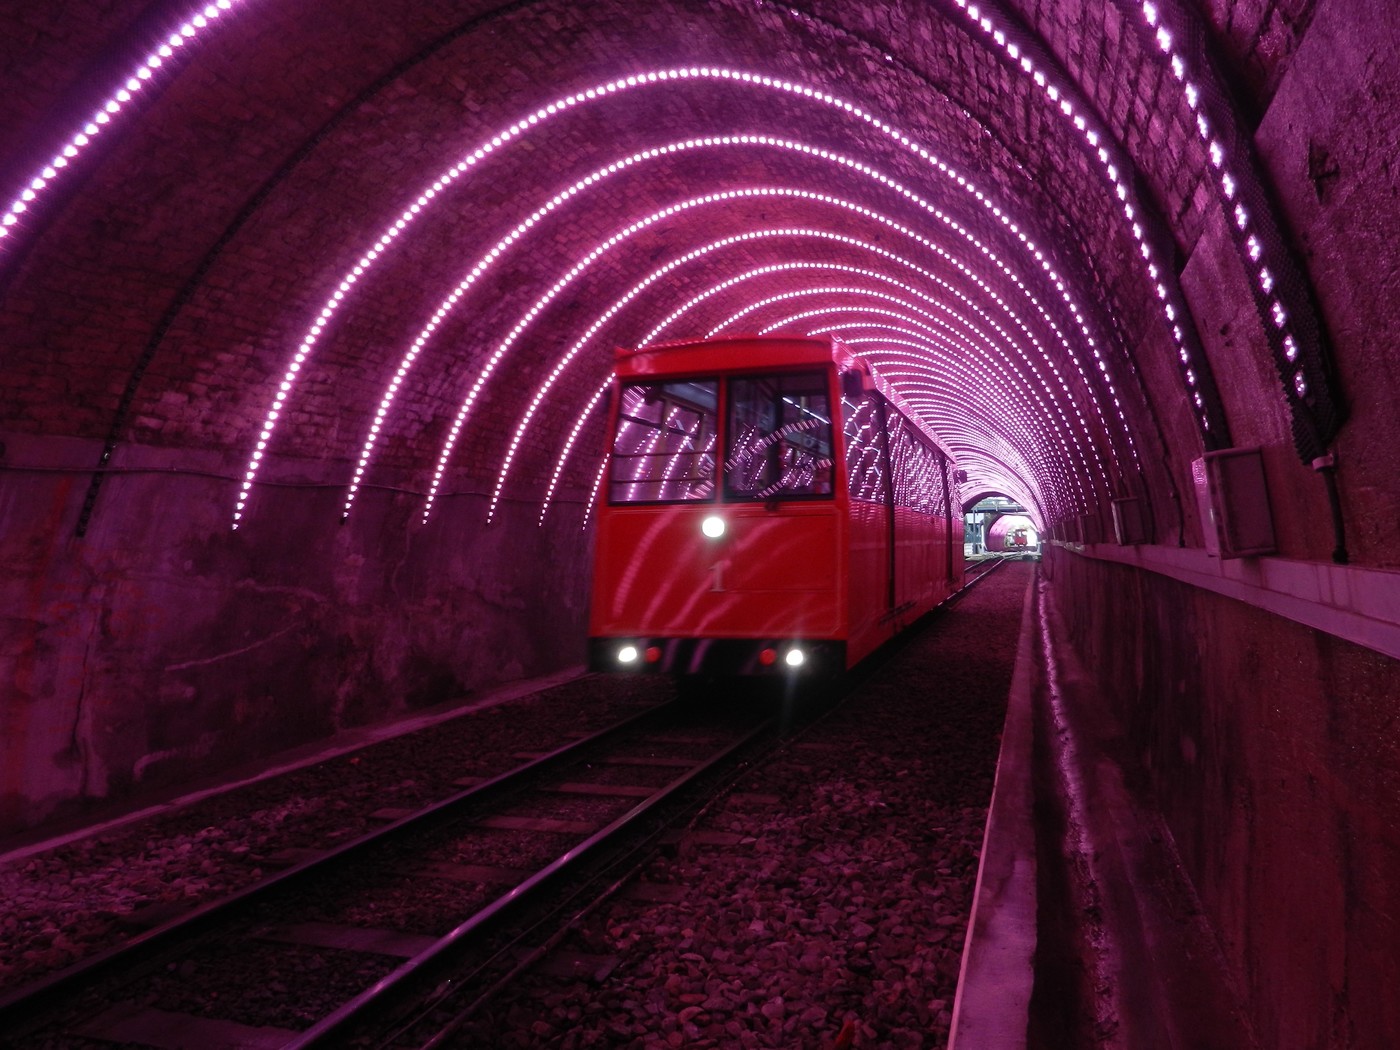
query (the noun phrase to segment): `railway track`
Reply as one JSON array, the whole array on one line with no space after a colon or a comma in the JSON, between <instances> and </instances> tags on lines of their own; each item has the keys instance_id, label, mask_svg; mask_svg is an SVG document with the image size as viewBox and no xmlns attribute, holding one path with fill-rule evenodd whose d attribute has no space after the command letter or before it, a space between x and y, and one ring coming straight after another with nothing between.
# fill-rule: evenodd
<instances>
[{"instance_id":1,"label":"railway track","mask_svg":"<svg viewBox=\"0 0 1400 1050\"><path fill-rule=\"evenodd\" d=\"M480 1045L484 1034L491 1032L502 1017L490 1014L496 998L508 998L514 983L555 989L569 985L590 987L584 996L600 995L621 959L589 952L588 946L607 939L596 928L618 922L616 912L604 919L604 907L615 904L625 913L637 908L674 907L688 899L685 884L652 881L649 876L659 849L639 853L615 879L606 880L551 918L545 936L535 936L542 948L515 952L516 965L500 967L493 983L477 978L456 988L446 988L426 1003L412 1022L369 1043L378 1050L441 1050ZM734 793L727 798L708 798L683 833L675 830L670 841L680 843L679 853L698 851L707 855L709 866L720 864L716 856L754 849L755 839L734 830L716 831L713 826L720 814L745 814L740 823L751 826L761 809L785 806L785 795L751 791L744 785L781 769L801 777L819 763L847 754L845 745L822 738L821 728L833 716L841 716L847 698L860 695L862 682L879 676L921 632L916 628L897 637L846 679L838 695L829 696L826 703L806 707L775 744L730 783ZM1009 559L991 559L970 569L964 586L944 601L931 616L948 610ZM709 998L695 995L676 1006L684 1035L684 1018L705 1012L695 1003ZM840 1046L850 1035L844 1026L821 1046ZM717 1044L692 1028L687 1031L701 1046L730 1045L723 1040ZM555 1045L548 1030L537 1032L538 1045ZM943 923L930 936L937 942L948 933ZM621 1031L616 1033L619 1042L630 1041ZM592 937L584 931L593 925Z\"/></svg>"},{"instance_id":2,"label":"railway track","mask_svg":"<svg viewBox=\"0 0 1400 1050\"><path fill-rule=\"evenodd\" d=\"M663 818L663 810L766 733L771 720L752 710L724 719L700 718L695 710L666 704L546 754L520 754L521 766L417 812L383 811L384 827L333 850L303 860L272 878L140 934L126 943L0 999L0 1046L82 1045L84 1040L142 1045L292 1047L332 1044L349 1025L452 955L462 955L513 913L518 913ZM229 1003L228 1016L208 1016L215 1002Z\"/></svg>"},{"instance_id":3,"label":"railway track","mask_svg":"<svg viewBox=\"0 0 1400 1050\"><path fill-rule=\"evenodd\" d=\"M669 901L683 896L674 885L637 885L637 879L655 857L656 849L638 848L616 866L622 870L616 877L601 880L533 930L535 946L525 947L518 941L507 945L495 960L455 987L444 987L424 1002L417 1015L394 1032L383 1033L370 1044L380 1050L443 1050L457 1045L463 1029L516 981L533 972L545 972L557 979L583 979L595 985L605 980L618 960L612 957L567 952L566 947L576 930L613 897L632 890L632 900ZM918 630L912 630L896 638L863 666L859 675L848 676L841 689L825 698L828 702L805 707L795 723L784 712L782 738L762 756L761 761L791 761L795 752L800 761L803 748L826 749L824 744L803 744L801 734L838 709L848 691L893 656ZM722 850L741 848L746 839L737 834L696 829L697 819L685 833L674 829L668 837ZM946 612L1007 559L993 559L969 569L964 585L941 604L934 613ZM760 804L781 803L778 798L759 795L752 799ZM701 810L708 810L714 799L706 799Z\"/></svg>"},{"instance_id":4,"label":"railway track","mask_svg":"<svg viewBox=\"0 0 1400 1050\"><path fill-rule=\"evenodd\" d=\"M693 705L663 705L545 754L519 754L520 766L416 812L382 811L385 826L339 848L306 857L272 878L132 937L129 942L0 999L0 1045L18 1047L124 1045L283 1048L343 1045L368 1024L393 1029L405 1008L418 1010L406 1044L387 1036L370 1041L376 1045L435 1045L515 976L549 958L567 927L621 885L673 823L702 804L744 756L757 756L759 740L775 740L776 704L762 710L749 702L719 718ZM599 971L607 960L571 958L562 964ZM1000 563L993 563L970 580L958 597Z\"/></svg>"}]
</instances>

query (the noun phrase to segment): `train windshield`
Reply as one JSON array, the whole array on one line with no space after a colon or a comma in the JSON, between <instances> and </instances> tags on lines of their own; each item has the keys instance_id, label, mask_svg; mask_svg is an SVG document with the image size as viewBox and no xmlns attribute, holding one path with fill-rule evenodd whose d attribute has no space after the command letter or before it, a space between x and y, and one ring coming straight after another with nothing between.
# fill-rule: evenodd
<instances>
[{"instance_id":1,"label":"train windshield","mask_svg":"<svg viewBox=\"0 0 1400 1050\"><path fill-rule=\"evenodd\" d=\"M830 497L833 489L832 429L826 370L755 378L737 378L729 380L725 482L726 498L740 500Z\"/></svg>"},{"instance_id":2,"label":"train windshield","mask_svg":"<svg viewBox=\"0 0 1400 1050\"><path fill-rule=\"evenodd\" d=\"M718 380L644 381L624 384L610 465L609 496L612 503L694 501L713 500L715 493L715 455L718 391Z\"/></svg>"}]
</instances>

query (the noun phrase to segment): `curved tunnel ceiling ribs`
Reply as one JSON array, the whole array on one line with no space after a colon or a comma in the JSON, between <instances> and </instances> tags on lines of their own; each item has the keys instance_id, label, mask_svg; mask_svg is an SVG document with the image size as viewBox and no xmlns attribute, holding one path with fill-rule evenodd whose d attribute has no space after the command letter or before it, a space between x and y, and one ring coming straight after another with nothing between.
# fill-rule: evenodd
<instances>
[{"instance_id":1,"label":"curved tunnel ceiling ribs","mask_svg":"<svg viewBox=\"0 0 1400 1050\"><path fill-rule=\"evenodd\" d=\"M302 374L342 307L447 194L482 165L561 116L654 88L667 96L704 87L746 99L745 112L765 112L774 98L840 119L851 142L871 133L970 216L962 220L876 167L790 133L785 138L744 129L622 153L545 201L469 268L401 355L363 440L341 514L349 515L416 360L486 272L571 202L622 172L693 150L725 151L726 157L776 151L862 181L858 200L776 184L706 192L632 220L581 258L523 313L471 381L440 452L422 513L428 519L465 426L499 364L564 290L624 240L690 208L746 206L757 198L779 198L807 210L800 225L758 226L679 254L611 304L550 369L519 420L500 463L487 517L494 516L516 459L550 394L582 403L549 481L541 521L563 478L566 461L602 400L596 375L556 395L556 383L611 322L647 308L642 291L699 258L732 272L744 266L730 257L766 238L828 244L874 257L876 269L855 268L828 252L820 263L797 257L744 271L790 281L817 270L858 275L858 283L827 291L819 308L774 319L798 290L773 296L769 283L737 309L723 300L748 293L740 277L714 284L651 328L642 346L700 304L729 311L716 333L745 316L776 330L850 312L864 315L820 330L878 332L849 340L900 388L956 453L975 484L1010 492L1049 519L1085 511L1134 487L1125 470L1142 474L1139 452L1113 371L1137 369L1131 353L1097 313L1109 307L1075 278L1074 259L1057 265L1044 237L1014 211L1005 188L975 178L878 114L878 107L789 77L723 66L699 65L629 73L562 96L489 135L427 185L345 272L301 339L271 399L236 497L232 528L242 521L274 434ZM1300 455L1321 456L1342 420L1307 280L1288 250L1232 105L1206 61L1200 28L1170 1L1110 0L1151 44L1143 53L1169 67L1211 167L1204 174L1225 213L1279 369ZM1117 202L1116 223L1130 235L1178 358L1182 387L1207 448L1229 440L1226 421L1173 268L1169 230L1140 191L1134 162L1040 40L995 4L939 0L936 12L1037 92L1047 113L1066 124ZM0 221L0 269L12 264L17 242L43 229L34 213L84 154L141 110L131 103L166 86L243 0L218 0L200 7L143 58L44 166L13 192ZM850 221L895 233L936 258L948 277L853 232ZM877 195L932 222L936 241L868 204Z\"/></svg>"},{"instance_id":2,"label":"curved tunnel ceiling ribs","mask_svg":"<svg viewBox=\"0 0 1400 1050\"><path fill-rule=\"evenodd\" d=\"M924 301L933 308L956 315L946 304L888 275L872 270L832 263L791 262L763 267L730 278L718 285L706 289L677 309L640 341L639 346L647 345L660 335L662 329L680 317L692 307L719 292L756 277L783 270L813 270L836 271L856 277L862 277L893 285ZM816 286L772 296L750 303L723 320L705 335L714 336L757 309L794 298L812 296L828 297L834 295L878 299L902 306L939 324L944 322L888 293L865 287L847 286ZM834 310L858 310L866 317L891 311L870 308L829 306L825 309L787 317L758 329L761 334L792 324L809 316L828 313ZM851 240L840 235L811 230L771 231L776 234L788 233L839 240ZM965 363L955 348L953 361L959 364ZM565 456L577 432L577 425L566 446ZM959 401L967 402L966 391L960 390ZM1039 394L1032 385L1030 392L1039 401ZM938 279L926 271L919 271L932 280ZM1054 435L1063 442L1064 433L1057 431ZM1060 476L1061 487L1069 487L1065 479ZM932 362L927 358L922 363L926 369ZM975 355L968 354L969 359L976 361ZM1035 447L1041 447L1038 442L1030 442ZM944 346L952 346L952 342L945 342ZM769 231L759 231L760 236ZM877 251L873 246L865 246Z\"/></svg>"},{"instance_id":3,"label":"curved tunnel ceiling ribs","mask_svg":"<svg viewBox=\"0 0 1400 1050\"><path fill-rule=\"evenodd\" d=\"M1296 450L1305 463L1324 456L1347 413L1336 391L1332 367L1309 282L1282 235L1249 138L1242 131L1238 111L1206 54L1203 29L1184 6L1158 0L1114 0L1142 36L1151 38L1144 50L1157 49L1167 63L1194 118L1189 123L1209 156L1208 182L1214 189L1236 249L1249 276L1255 307L1271 350L1289 408Z\"/></svg>"},{"instance_id":4,"label":"curved tunnel ceiling ribs","mask_svg":"<svg viewBox=\"0 0 1400 1050\"><path fill-rule=\"evenodd\" d=\"M368 463L370 451L397 390L413 361L435 328L460 299L462 294L504 250L544 213L550 211L583 188L647 156L663 155L665 151L647 151L646 155L634 155L613 164L559 195L499 243L478 262L465 281L460 284L442 305L406 355L380 405L380 411L371 429L345 508L347 512ZM460 164L420 196L414 206L398 220L343 281L304 340L302 347L284 379L249 469L236 514L241 515L252 481L272 430L299 371L325 324L338 307L352 286L373 263L392 238L405 229L447 183L463 171ZM460 433L468 412L492 370L531 321L566 284L604 250L644 224L635 224L622 234L616 236L575 267L527 312L489 361L486 369L473 386L453 426L435 474L425 513L430 510L450 458L453 444ZM613 82L599 89L572 96L538 111L529 120L518 123L506 135L498 136L463 163L481 159L486 153L548 116L590 97L601 97L625 87L634 87L639 82L668 80L668 74L662 73L640 78L628 78L632 83ZM690 71L684 70L670 75L684 79ZM499 486L491 510L499 499ZM787 90L802 90L788 85ZM854 109L846 102L843 108ZM740 79L748 79L746 75L739 74Z\"/></svg>"},{"instance_id":5,"label":"curved tunnel ceiling ribs","mask_svg":"<svg viewBox=\"0 0 1400 1050\"><path fill-rule=\"evenodd\" d=\"M177 55L213 27L217 20L244 0L216 0L198 8L120 80L118 85L79 128L70 134L51 159L32 175L12 196L0 220L0 259L14 250L10 239L21 227L24 215L43 197L47 196L68 172L73 162L93 145L129 107L147 87L157 83L157 77Z\"/></svg>"},{"instance_id":6,"label":"curved tunnel ceiling ribs","mask_svg":"<svg viewBox=\"0 0 1400 1050\"><path fill-rule=\"evenodd\" d=\"M1161 304L1162 316L1175 344L1183 381L1206 448L1228 443L1226 422L1206 356L1201 347L1175 272L1163 261L1169 254L1166 227L1135 189L1134 164L1099 119L1091 105L1038 40L1014 22L1007 13L984 1L981 5L965 0L948 0L1013 68L1029 79L1048 102L1047 111L1073 129L1111 187L1120 209L1119 220L1127 225L1140 256L1147 277Z\"/></svg>"},{"instance_id":7,"label":"curved tunnel ceiling ribs","mask_svg":"<svg viewBox=\"0 0 1400 1050\"><path fill-rule=\"evenodd\" d=\"M891 138L972 197L1012 233L1050 281L1079 326L1090 349L1106 375L1107 366L1070 291L1047 258L1013 219L975 184L899 130L853 103L809 86L742 71L691 67L636 74L562 97L493 136L438 179L388 228L340 283L305 336L281 383L247 470L235 512L234 525L241 519L262 458L297 376L329 322L352 289L400 234L407 230L445 188L486 156L564 110L641 86L688 80L718 80L809 98L845 112ZM535 317L598 256L647 223L634 224L591 252L529 309L492 356L459 411L437 465L424 512L425 519L430 512L466 418L490 373ZM1103 414L1071 345L1016 272L955 221L894 182L853 161L816 150L817 154L879 179L916 202L982 251L996 268L1028 297L1068 352L1090 393L1090 401L1101 418ZM520 234L514 233L487 253L440 307L403 359L380 406L385 414L420 349L467 289ZM555 197L541 212L551 211L583 187L579 185ZM608 175L643 158L637 154L610 164ZM366 443L371 446L383 426L384 415L377 415ZM700 204L744 195L733 191L700 199ZM357 488L369 461L365 450L353 485ZM1121 404L1116 410L1131 448ZM492 514L500 498L499 486L492 500ZM806 153L811 149L799 143L787 144ZM601 178L596 172L585 185ZM353 502L353 488L345 509Z\"/></svg>"},{"instance_id":8,"label":"curved tunnel ceiling ribs","mask_svg":"<svg viewBox=\"0 0 1400 1050\"><path fill-rule=\"evenodd\" d=\"M988 440L998 436L997 431L1010 431L1022 439L1018 447L1032 449L1033 464L1018 456L1024 467L1016 476L1035 478L1040 489L1049 493L1068 487L1075 476L1071 469L1068 479L1056 461L1048 459L1045 446L1032 440L1038 417L1006 396L997 385L980 385L988 379L984 374L968 376L966 383L954 384L946 397L946 407L958 408L960 417L983 418ZM880 337L858 337L847 333L877 327L868 323L835 325L813 330L813 334L837 333L862 356L871 358L877 370L903 391L911 386L924 388L937 377L957 375L967 370L961 355L940 353L940 347L928 341L919 331L886 325ZM940 435L946 429L947 411L942 411L930 422ZM977 402L972 404L965 393L969 389L979 390ZM980 409L988 405L996 410L988 421ZM964 450L950 440L950 446L960 453ZM861 349L866 345L873 347L868 351Z\"/></svg>"},{"instance_id":9,"label":"curved tunnel ceiling ribs","mask_svg":"<svg viewBox=\"0 0 1400 1050\"><path fill-rule=\"evenodd\" d=\"M1080 430L1071 426L1059 402L1054 403L1064 429L1055 431L1062 444L1068 434L1078 439L1086 423L1073 400L1068 386L1054 363L1054 359L1025 324L977 274L942 249L913 231L885 217L856 208L917 242L957 268L985 294L1007 313L1014 324L1039 352L1041 363L1048 365L1079 419ZM859 242L863 249L896 262L903 268L920 277L929 285L939 288L949 301L955 300L978 315L989 327L993 328L1004 343L1015 348L1025 360L1028 370L1034 375L1035 359L977 303L938 275L901 256L875 245ZM1000 353L1000 346L947 301L926 294L892 276L857 269L851 271L892 284L927 303L932 308L950 316L965 330L974 335L973 343L978 344L988 353ZM1089 449L1096 462L1097 474L1090 470L1082 450L1076 445L1082 468L1088 477L1101 479L1107 488L1108 481L1104 465L1095 446L1090 442ZM716 334L759 305L752 304L713 329L709 334ZM794 296L814 294L817 290L805 289L760 301L764 306ZM670 315L663 324L669 323L698 301L699 296ZM1044 407L1037 388L1044 380L1026 385L1030 394ZM807 231L812 236L828 236L836 240L844 240L838 235ZM641 345L648 343L659 333L655 328L643 340ZM956 342L963 338L950 332ZM940 320L934 322L946 328L946 324ZM1045 411L1044 418L1049 419L1052 413ZM1072 477L1078 482L1078 474L1072 473ZM834 289L844 293L848 289Z\"/></svg>"},{"instance_id":10,"label":"curved tunnel ceiling ribs","mask_svg":"<svg viewBox=\"0 0 1400 1050\"><path fill-rule=\"evenodd\" d=\"M633 299L646 287L672 271L676 266L717 248L741 241L770 237L786 237L826 239L853 246L896 262L933 285L941 285L955 298L960 298L987 317L980 307L935 274L913 262L878 246L839 234L809 229L779 229L754 231L703 247L647 276L611 306L587 328L583 336L563 357L537 392L516 431L499 474L493 497L492 511L498 502L516 449L520 446L526 428L551 386L588 340L624 305ZM874 270L831 263L792 262L764 267L738 275L705 290L671 312L636 345L644 347L656 339L664 329L681 317L693 307L721 291L753 278L778 272L800 270L834 270L889 283L927 301L930 306L948 313L960 322L962 327L975 332L976 328L943 302L893 277ZM815 197L821 202L857 210L923 241L911 231L856 205L822 195ZM1055 430L1052 436L1064 443L1066 433L1079 434L1061 414L1064 430ZM808 295L849 291L846 289L805 289L785 295ZM708 334L715 335L728 324L751 311L755 304L751 304L726 322L712 329ZM761 194L794 195L805 198L814 196L801 191L767 190ZM1031 367L1029 355L997 326L1002 337L1021 352ZM983 333L978 332L984 345L995 353L1000 348ZM1083 470L1092 477L1083 449L1076 447ZM1044 406L1035 385L1028 387L1033 397ZM1105 472L1102 461L1098 461L1098 476L1103 477ZM1066 459L1074 459L1066 448ZM1009 380L1013 389L1018 385L1014 380ZM971 271L966 271L970 278L977 279ZM1097 461L1097 450L1090 447ZM1078 482L1077 472L1070 475ZM782 297L770 297L766 303ZM986 318L995 327L996 321Z\"/></svg>"}]
</instances>

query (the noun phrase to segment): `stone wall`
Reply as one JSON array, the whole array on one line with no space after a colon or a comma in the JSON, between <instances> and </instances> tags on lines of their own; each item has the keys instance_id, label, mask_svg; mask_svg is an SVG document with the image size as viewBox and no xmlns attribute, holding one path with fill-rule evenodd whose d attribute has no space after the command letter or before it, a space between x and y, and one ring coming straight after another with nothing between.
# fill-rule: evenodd
<instances>
[{"instance_id":1,"label":"stone wall","mask_svg":"<svg viewBox=\"0 0 1400 1050\"><path fill-rule=\"evenodd\" d=\"M1068 640L1116 714L1124 733L1116 757L1134 783L1162 809L1188 874L1238 976L1261 1045L1276 1050L1385 1046L1400 1027L1400 863L1400 664L1382 655L1234 601L1149 573L1052 548L1045 556L1051 599L1068 631Z\"/></svg>"},{"instance_id":2,"label":"stone wall","mask_svg":"<svg viewBox=\"0 0 1400 1050\"><path fill-rule=\"evenodd\" d=\"M260 488L263 516L234 533L227 522L235 487L229 463L128 445L102 490L102 512L84 538L73 531L89 474L52 468L8 473L0 508L0 677L10 685L0 718L6 758L0 780L0 834L79 812L97 802L128 800L356 726L450 699L482 686L582 663L588 568L579 504L562 504L545 529L537 526L538 507L505 504L495 524L482 528L486 503L481 496L447 496L426 525L418 524L422 498L369 488L347 524L334 527L344 487L312 480ZM90 442L19 438L6 441L10 466L94 462L100 450Z\"/></svg>"}]
</instances>

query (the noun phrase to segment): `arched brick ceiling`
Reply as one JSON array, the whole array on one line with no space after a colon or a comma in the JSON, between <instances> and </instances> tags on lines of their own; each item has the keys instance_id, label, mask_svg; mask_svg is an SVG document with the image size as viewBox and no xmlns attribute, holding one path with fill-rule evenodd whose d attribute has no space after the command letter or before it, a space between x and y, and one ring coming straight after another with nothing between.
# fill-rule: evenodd
<instances>
[{"instance_id":1,"label":"arched brick ceiling","mask_svg":"<svg viewBox=\"0 0 1400 1050\"><path fill-rule=\"evenodd\" d=\"M348 516L363 486L388 486L416 496L404 524L429 519L435 502L465 491L511 501L588 500L597 476L601 388L616 345L746 330L834 331L888 375L957 454L973 489L1007 492L1048 522L1091 511L1122 495L1166 498L1188 460L1229 433L1175 277L1176 258L1223 209L1218 161L1167 32L1175 6L1096 0L969 6L964 1L780 6L762 0L487 4L369 0L222 0L208 6L75 3L24 11L10 57L5 235L0 241L0 311L13 340L5 367L23 431L104 440L110 458L131 442L190 451L190 464L228 476L228 523L257 522L259 482L291 480L343 487Z\"/></svg>"}]
</instances>

